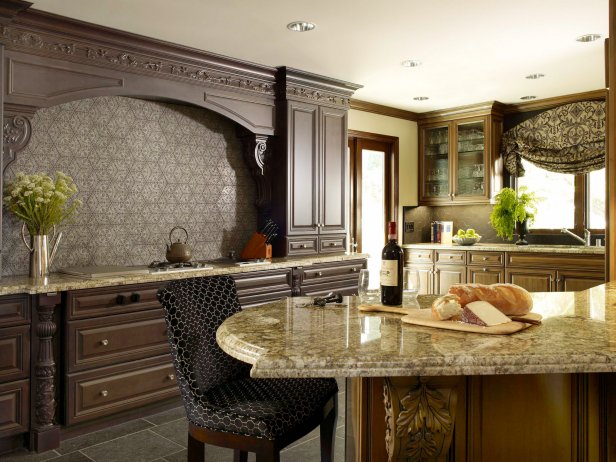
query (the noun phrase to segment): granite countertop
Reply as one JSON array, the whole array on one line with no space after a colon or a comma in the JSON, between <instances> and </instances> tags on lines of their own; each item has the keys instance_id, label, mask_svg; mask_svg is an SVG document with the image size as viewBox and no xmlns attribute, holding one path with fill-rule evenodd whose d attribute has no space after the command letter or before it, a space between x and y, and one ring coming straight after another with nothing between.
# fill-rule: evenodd
<instances>
[{"instance_id":1,"label":"granite countertop","mask_svg":"<svg viewBox=\"0 0 616 462\"><path fill-rule=\"evenodd\" d=\"M543 314L543 323L510 335L492 335L460 332L403 324L399 319L401 315L358 312L355 297L345 297L344 304L322 308L306 306L310 299L303 297L291 298L240 312L225 321L217 331L217 341L224 351L238 359L253 365L251 372L252 377L325 377L444 375L466 375L616 372L616 283L609 283L581 292L551 293L533 293L534 311ZM435 296L419 296L421 309L428 309Z\"/></svg>"},{"instance_id":2,"label":"granite countertop","mask_svg":"<svg viewBox=\"0 0 616 462\"><path fill-rule=\"evenodd\" d=\"M479 243L469 246L464 246L453 244L418 243L416 244L407 244L401 245L402 248L413 249L459 250L488 251L522 252L541 253L574 254L580 254L605 255L605 247L588 246L578 245L525 245L520 246L513 244L487 243Z\"/></svg>"},{"instance_id":3,"label":"granite countertop","mask_svg":"<svg viewBox=\"0 0 616 462\"><path fill-rule=\"evenodd\" d=\"M31 294L48 293L100 287L128 285L188 278L271 270L310 265L320 263L334 262L367 258L367 255L356 253L354 254L317 255L298 257L273 258L270 265L238 266L234 264L212 264L212 269L195 270L184 272L170 272L94 278L83 278L57 273L51 273L46 284L34 284L27 275L19 276L0 277L0 296L14 294Z\"/></svg>"}]
</instances>

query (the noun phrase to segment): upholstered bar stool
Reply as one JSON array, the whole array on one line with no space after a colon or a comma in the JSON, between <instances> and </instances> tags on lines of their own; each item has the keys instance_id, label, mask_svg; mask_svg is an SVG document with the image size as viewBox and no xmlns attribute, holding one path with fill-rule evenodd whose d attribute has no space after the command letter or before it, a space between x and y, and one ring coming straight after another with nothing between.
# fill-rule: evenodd
<instances>
[{"instance_id":1,"label":"upholstered bar stool","mask_svg":"<svg viewBox=\"0 0 616 462\"><path fill-rule=\"evenodd\" d=\"M158 299L164 308L170 345L178 383L189 423L188 446L188 460L203 462L206 443L234 449L234 461L247 461L247 452L255 452L257 462L280 461L280 450L320 425L321 447L321 462L333 461L338 388L335 379L254 379L249 377L250 366L235 359L223 352L216 342L216 330L224 320L241 310L234 280L226 275L173 281L158 291Z\"/></svg>"}]
</instances>

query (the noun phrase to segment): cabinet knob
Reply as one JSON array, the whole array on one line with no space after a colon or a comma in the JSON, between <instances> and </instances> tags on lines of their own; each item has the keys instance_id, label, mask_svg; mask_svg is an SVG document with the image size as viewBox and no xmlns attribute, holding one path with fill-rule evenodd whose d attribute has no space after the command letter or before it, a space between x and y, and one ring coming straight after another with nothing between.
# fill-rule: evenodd
<instances>
[{"instance_id":1,"label":"cabinet knob","mask_svg":"<svg viewBox=\"0 0 616 462\"><path fill-rule=\"evenodd\" d=\"M175 380L175 375L172 373L167 376L169 380Z\"/></svg>"},{"instance_id":2,"label":"cabinet knob","mask_svg":"<svg viewBox=\"0 0 616 462\"><path fill-rule=\"evenodd\" d=\"M100 393L101 396L103 397L107 397L108 395L108 391L106 390L102 390Z\"/></svg>"},{"instance_id":3,"label":"cabinet knob","mask_svg":"<svg viewBox=\"0 0 616 462\"><path fill-rule=\"evenodd\" d=\"M124 305L126 302L126 296L122 295L117 295L116 300L116 304L120 305Z\"/></svg>"},{"instance_id":4,"label":"cabinet knob","mask_svg":"<svg viewBox=\"0 0 616 462\"><path fill-rule=\"evenodd\" d=\"M108 339L104 339L100 341L101 345L106 346L110 343L109 342Z\"/></svg>"},{"instance_id":5,"label":"cabinet knob","mask_svg":"<svg viewBox=\"0 0 616 462\"><path fill-rule=\"evenodd\" d=\"M489 258L484 256L482 259L483 261L487 261L488 259Z\"/></svg>"},{"instance_id":6,"label":"cabinet knob","mask_svg":"<svg viewBox=\"0 0 616 462\"><path fill-rule=\"evenodd\" d=\"M487 268L484 267L482 270L484 271L482 272L487 272Z\"/></svg>"},{"instance_id":7,"label":"cabinet knob","mask_svg":"<svg viewBox=\"0 0 616 462\"><path fill-rule=\"evenodd\" d=\"M319 271L315 273L316 277L320 277L324 274L320 271Z\"/></svg>"},{"instance_id":8,"label":"cabinet knob","mask_svg":"<svg viewBox=\"0 0 616 462\"><path fill-rule=\"evenodd\" d=\"M132 295L131 293L130 300L131 302L135 303L140 301L140 294L138 293L133 293Z\"/></svg>"},{"instance_id":9,"label":"cabinet knob","mask_svg":"<svg viewBox=\"0 0 616 462\"><path fill-rule=\"evenodd\" d=\"M352 267L354 268L351 268L351 272L356 273L358 272L358 269L356 267Z\"/></svg>"},{"instance_id":10,"label":"cabinet knob","mask_svg":"<svg viewBox=\"0 0 616 462\"><path fill-rule=\"evenodd\" d=\"M302 249L306 247L305 244L301 244L300 243L299 248L303 248Z\"/></svg>"},{"instance_id":11,"label":"cabinet knob","mask_svg":"<svg viewBox=\"0 0 616 462\"><path fill-rule=\"evenodd\" d=\"M453 257L454 256L450 255L449 254L448 259L453 259Z\"/></svg>"},{"instance_id":12,"label":"cabinet knob","mask_svg":"<svg viewBox=\"0 0 616 462\"><path fill-rule=\"evenodd\" d=\"M336 243L332 242L330 242L329 245L330 247L335 246L336 246Z\"/></svg>"}]
</instances>

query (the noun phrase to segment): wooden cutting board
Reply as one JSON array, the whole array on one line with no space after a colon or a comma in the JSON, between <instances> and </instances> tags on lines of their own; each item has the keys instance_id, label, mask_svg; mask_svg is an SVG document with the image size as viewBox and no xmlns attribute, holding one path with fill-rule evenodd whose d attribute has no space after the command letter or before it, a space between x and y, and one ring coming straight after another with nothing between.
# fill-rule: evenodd
<instances>
[{"instance_id":1,"label":"wooden cutting board","mask_svg":"<svg viewBox=\"0 0 616 462\"><path fill-rule=\"evenodd\" d=\"M402 322L415 325L458 331L479 333L486 334L499 334L503 335L510 334L523 330L531 326L532 324L517 321L486 327L454 321L447 320L443 321L433 320L430 309L419 310L415 309L412 313L406 315L401 318ZM530 312L523 317L537 321L541 321L542 317L540 314Z\"/></svg>"}]
</instances>

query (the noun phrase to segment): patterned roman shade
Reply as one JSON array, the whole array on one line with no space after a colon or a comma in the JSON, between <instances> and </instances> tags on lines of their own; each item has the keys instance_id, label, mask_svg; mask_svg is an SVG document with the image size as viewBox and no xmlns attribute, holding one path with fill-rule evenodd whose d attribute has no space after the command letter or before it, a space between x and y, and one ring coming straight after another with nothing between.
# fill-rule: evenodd
<instances>
[{"instance_id":1,"label":"patterned roman shade","mask_svg":"<svg viewBox=\"0 0 616 462\"><path fill-rule=\"evenodd\" d=\"M514 176L524 176L524 170L521 164L522 158L543 169L554 172L576 174L585 173L605 167L606 137L606 105L604 101L583 101L564 105L543 112L515 126L502 135L501 153L506 169Z\"/></svg>"}]
</instances>

